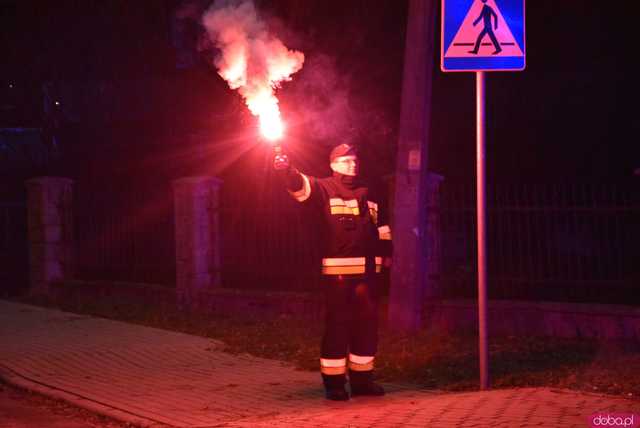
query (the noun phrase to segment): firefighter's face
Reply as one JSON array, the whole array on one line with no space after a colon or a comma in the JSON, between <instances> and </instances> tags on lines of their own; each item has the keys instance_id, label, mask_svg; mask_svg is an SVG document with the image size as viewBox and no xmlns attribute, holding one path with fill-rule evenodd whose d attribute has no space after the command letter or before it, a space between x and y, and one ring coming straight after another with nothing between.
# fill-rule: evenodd
<instances>
[{"instance_id":1,"label":"firefighter's face","mask_svg":"<svg viewBox=\"0 0 640 428\"><path fill-rule=\"evenodd\" d=\"M342 156L335 158L331 164L331 169L341 174L349 176L355 176L358 174L358 170L359 162L357 156L353 155L348 155L346 156Z\"/></svg>"}]
</instances>

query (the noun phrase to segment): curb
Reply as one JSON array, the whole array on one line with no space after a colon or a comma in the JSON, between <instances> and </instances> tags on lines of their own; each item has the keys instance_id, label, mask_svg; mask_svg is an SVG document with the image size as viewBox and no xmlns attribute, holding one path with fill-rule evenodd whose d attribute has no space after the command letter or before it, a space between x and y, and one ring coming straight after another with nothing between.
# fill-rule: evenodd
<instances>
[{"instance_id":1,"label":"curb","mask_svg":"<svg viewBox=\"0 0 640 428\"><path fill-rule=\"evenodd\" d=\"M11 385L41 394L45 396L64 401L72 405L137 427L146 428L163 428L172 426L161 422L150 419L98 402L89 399L80 395L61 389L54 387L19 374L0 364L0 379Z\"/></svg>"}]
</instances>

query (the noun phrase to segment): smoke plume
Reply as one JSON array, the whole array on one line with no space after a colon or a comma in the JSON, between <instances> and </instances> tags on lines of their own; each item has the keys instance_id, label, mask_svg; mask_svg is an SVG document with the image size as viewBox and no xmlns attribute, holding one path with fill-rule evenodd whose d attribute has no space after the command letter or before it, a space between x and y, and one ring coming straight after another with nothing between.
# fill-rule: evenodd
<instances>
[{"instance_id":1,"label":"smoke plume","mask_svg":"<svg viewBox=\"0 0 640 428\"><path fill-rule=\"evenodd\" d=\"M289 50L279 39L269 33L265 25L258 16L253 2L249 0L218 0L204 13L202 21L210 39L220 51L214 62L220 76L228 83L229 87L238 91L243 97L251 113L259 117L264 132L265 125L281 119L275 89L279 88L282 82L291 80L291 76L302 68L305 56L302 52Z\"/></svg>"}]
</instances>

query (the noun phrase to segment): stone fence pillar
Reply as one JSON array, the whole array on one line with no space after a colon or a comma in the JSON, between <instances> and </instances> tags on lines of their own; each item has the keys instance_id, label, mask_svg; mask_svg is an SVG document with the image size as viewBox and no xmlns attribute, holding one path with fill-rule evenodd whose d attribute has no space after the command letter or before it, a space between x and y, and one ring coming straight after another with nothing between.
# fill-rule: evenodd
<instances>
[{"instance_id":1,"label":"stone fence pillar","mask_svg":"<svg viewBox=\"0 0 640 428\"><path fill-rule=\"evenodd\" d=\"M71 179L56 177L37 177L26 181L28 196L28 232L30 263L30 287L29 291L31 295L46 295L52 282L72 278L74 273L73 246L73 214L72 199L73 183Z\"/></svg>"},{"instance_id":2,"label":"stone fence pillar","mask_svg":"<svg viewBox=\"0 0 640 428\"><path fill-rule=\"evenodd\" d=\"M220 243L221 237L219 223L219 192L223 181L214 177L187 177L173 181L175 212L176 270L176 284L178 301L182 306L191 307L197 304L197 294L202 291L213 289L221 285L220 267Z\"/></svg>"}]
</instances>

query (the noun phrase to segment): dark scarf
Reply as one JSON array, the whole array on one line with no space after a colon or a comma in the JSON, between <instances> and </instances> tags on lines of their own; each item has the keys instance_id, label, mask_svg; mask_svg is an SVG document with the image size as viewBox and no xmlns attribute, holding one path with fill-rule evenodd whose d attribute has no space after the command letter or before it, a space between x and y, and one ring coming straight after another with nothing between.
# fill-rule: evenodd
<instances>
[{"instance_id":1,"label":"dark scarf","mask_svg":"<svg viewBox=\"0 0 640 428\"><path fill-rule=\"evenodd\" d=\"M349 176L341 174L333 170L333 175L334 179L338 182L344 187L349 190L353 190L359 187L364 187L364 184L361 179L357 176Z\"/></svg>"}]
</instances>

